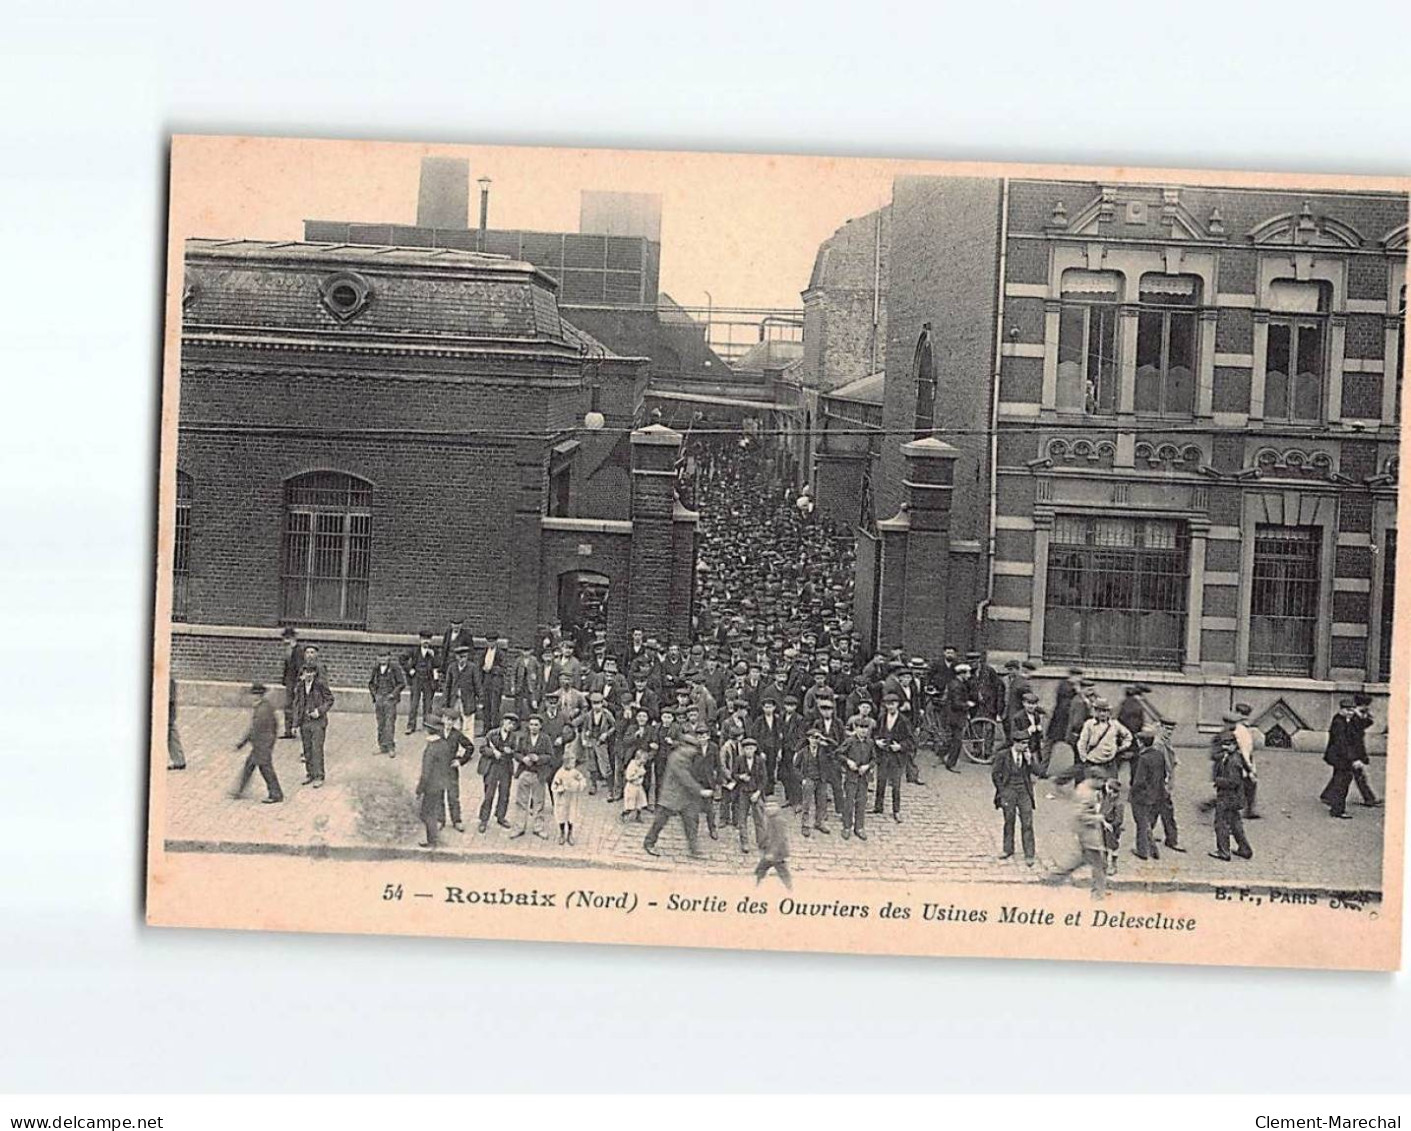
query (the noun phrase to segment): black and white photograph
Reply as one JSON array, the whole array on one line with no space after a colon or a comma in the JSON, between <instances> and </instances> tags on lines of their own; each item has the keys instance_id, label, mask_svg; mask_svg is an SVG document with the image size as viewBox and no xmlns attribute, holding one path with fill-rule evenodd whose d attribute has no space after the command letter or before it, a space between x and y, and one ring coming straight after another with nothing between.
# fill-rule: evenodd
<instances>
[{"instance_id":1,"label":"black and white photograph","mask_svg":"<svg viewBox=\"0 0 1411 1131\"><path fill-rule=\"evenodd\" d=\"M911 920L1007 925L1017 902L1086 899L1098 924L1125 921L1135 896L1152 931L1198 934L1181 908L1224 900L1230 888L1284 909L1290 932L1306 908L1399 902L1399 871L1386 869L1389 767L1408 193L1330 178L1110 177L1082 170L950 169L912 163L181 138L174 141L170 294L159 576L168 658L154 692L167 724L153 795L154 866L200 870L213 856L317 868L392 865L389 901L443 906L514 898L532 868L590 907L646 904L639 918L669 941L717 898L763 893L791 935L798 922L863 919L905 892ZM1278 930L1219 952L1223 961L1299 961Z\"/></svg>"}]
</instances>

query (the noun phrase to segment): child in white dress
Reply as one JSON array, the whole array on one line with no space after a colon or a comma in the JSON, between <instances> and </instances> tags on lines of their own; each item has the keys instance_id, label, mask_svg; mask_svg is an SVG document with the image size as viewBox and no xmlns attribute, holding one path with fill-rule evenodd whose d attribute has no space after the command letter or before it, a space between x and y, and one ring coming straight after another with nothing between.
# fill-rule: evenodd
<instances>
[{"instance_id":1,"label":"child in white dress","mask_svg":"<svg viewBox=\"0 0 1411 1131\"><path fill-rule=\"evenodd\" d=\"M624 822L630 817L639 824L642 820L642 811L648 806L648 800L644 786L644 781L647 770L646 758L650 752L638 748L633 754L624 772L623 812L620 817Z\"/></svg>"},{"instance_id":2,"label":"child in white dress","mask_svg":"<svg viewBox=\"0 0 1411 1131\"><path fill-rule=\"evenodd\" d=\"M578 818L582 795L587 789L587 779L577 767L576 743L565 750L563 763L552 778L551 789L554 816L559 828L559 844L573 844L573 830Z\"/></svg>"}]
</instances>

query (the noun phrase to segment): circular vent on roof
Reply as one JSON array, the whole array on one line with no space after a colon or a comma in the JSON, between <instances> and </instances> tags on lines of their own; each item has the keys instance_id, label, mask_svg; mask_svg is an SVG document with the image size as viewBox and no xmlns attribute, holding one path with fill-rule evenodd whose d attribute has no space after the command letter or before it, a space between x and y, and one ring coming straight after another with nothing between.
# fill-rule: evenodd
<instances>
[{"instance_id":1,"label":"circular vent on roof","mask_svg":"<svg viewBox=\"0 0 1411 1131\"><path fill-rule=\"evenodd\" d=\"M366 309L372 299L372 287L362 276L349 272L341 272L325 278L320 285L321 300L325 308L339 321L347 321Z\"/></svg>"}]
</instances>

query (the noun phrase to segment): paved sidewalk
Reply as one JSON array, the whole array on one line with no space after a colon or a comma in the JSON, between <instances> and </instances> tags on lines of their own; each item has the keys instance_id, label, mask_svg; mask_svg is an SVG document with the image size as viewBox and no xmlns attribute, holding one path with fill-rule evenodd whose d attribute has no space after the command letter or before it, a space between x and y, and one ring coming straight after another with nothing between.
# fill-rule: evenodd
<instances>
[{"instance_id":1,"label":"paved sidewalk","mask_svg":"<svg viewBox=\"0 0 1411 1131\"><path fill-rule=\"evenodd\" d=\"M167 774L169 850L259 852L386 858L426 855L414 794L425 734L404 735L405 717L399 718L397 757L377 754L373 716L338 712L331 717L326 749L327 785L318 790L302 785L299 740L279 741L274 761L287 799L282 805L259 805L265 787L256 774L241 801L228 794L245 755L232 750L248 723L248 711L227 708L187 706L178 720L190 769ZM1351 805L1354 821L1333 821L1316 798L1328 774L1318 755L1266 750L1260 754L1262 820L1246 822L1256 859L1225 863L1206 856L1213 845L1212 817L1198 813L1198 802L1211 794L1205 750L1182 750L1176 793L1183 854L1166 852L1160 861L1140 861L1131 854L1135 834L1128 809L1116 886L1198 889L1227 884L1253 884L1344 891L1379 891L1384 810ZM1071 807L1040 782L1036 820L1040 866L1029 870L1020 859L1000 861L1001 818L993 807L988 768L962 763L960 775L944 772L930 753L919 757L925 786L904 786L902 824L868 812L868 841L842 841L837 815L830 815L831 836L800 837L795 819L791 866L796 872L864 879L1031 883L1072 850ZM583 797L583 817L572 846L560 846L551 820L546 825L548 840L530 836L513 839L492 821L485 835L474 831L482 784L471 763L460 772L466 833L446 829L438 854L472 860L725 874L754 868L756 853L742 854L732 829L711 841L701 821L702 860L689 858L678 820L667 826L654 859L641 849L647 823L624 823L602 794ZM1372 778L1381 790L1384 764L1379 758L1372 766Z\"/></svg>"}]
</instances>

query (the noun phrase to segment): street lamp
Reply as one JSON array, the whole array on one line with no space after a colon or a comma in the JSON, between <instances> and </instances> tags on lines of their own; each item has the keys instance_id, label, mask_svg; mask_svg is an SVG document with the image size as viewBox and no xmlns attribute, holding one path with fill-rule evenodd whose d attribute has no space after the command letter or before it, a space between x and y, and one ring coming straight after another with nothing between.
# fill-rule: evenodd
<instances>
[{"instance_id":1,"label":"street lamp","mask_svg":"<svg viewBox=\"0 0 1411 1131\"><path fill-rule=\"evenodd\" d=\"M713 298L711 292L707 290L703 292L707 299L707 315L705 337L705 343L709 348L710 342L711 327L713 319Z\"/></svg>"}]
</instances>

